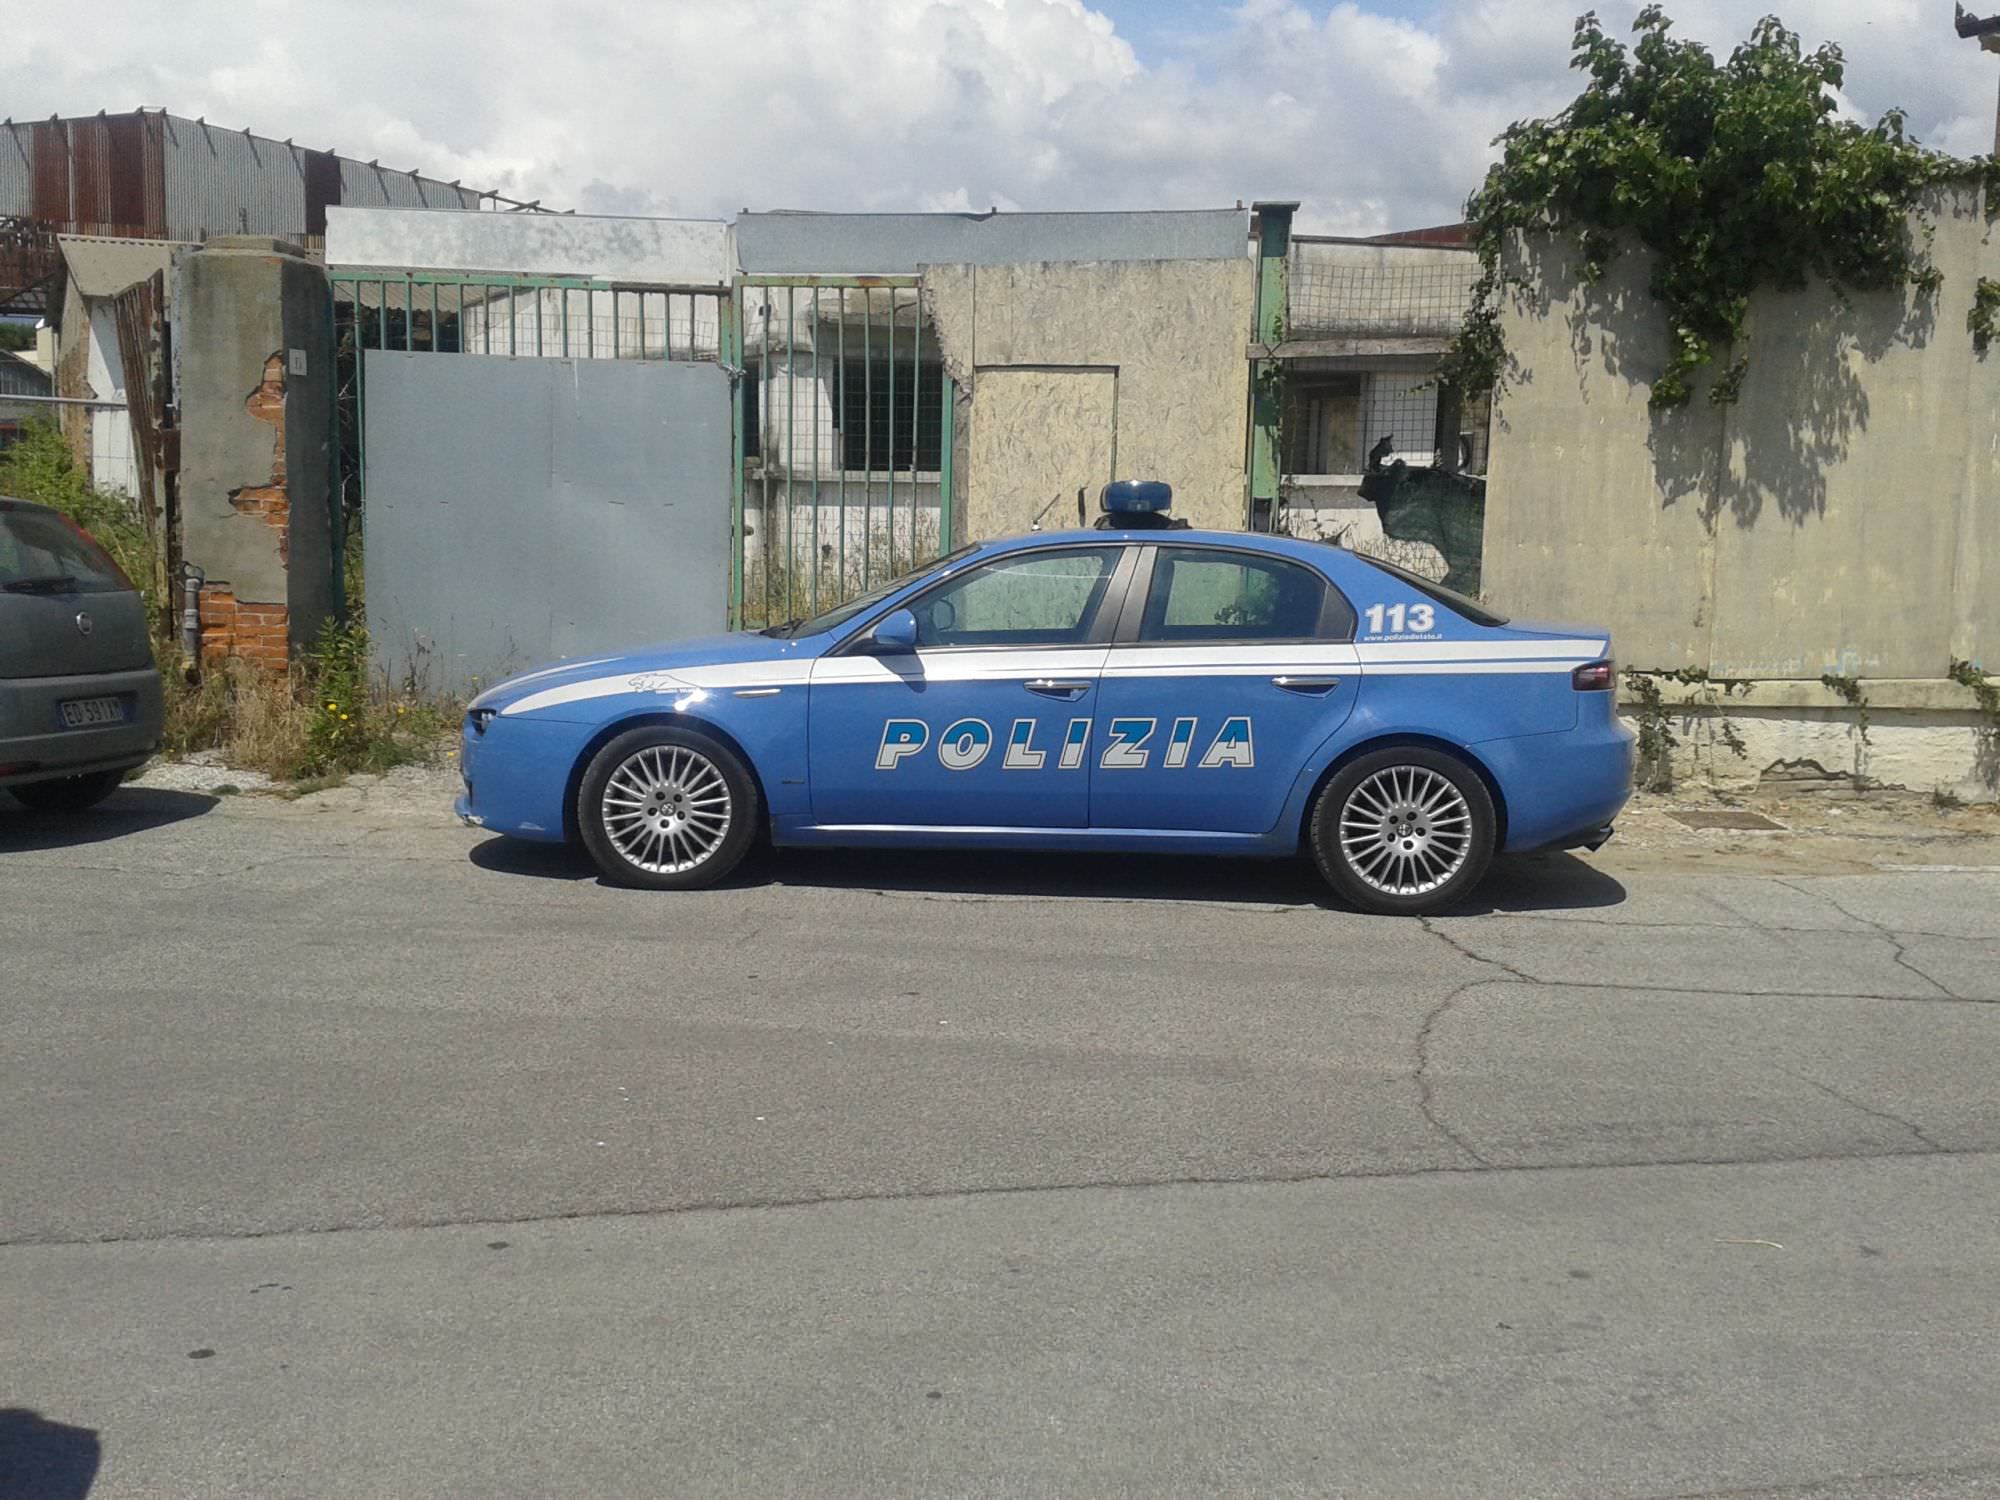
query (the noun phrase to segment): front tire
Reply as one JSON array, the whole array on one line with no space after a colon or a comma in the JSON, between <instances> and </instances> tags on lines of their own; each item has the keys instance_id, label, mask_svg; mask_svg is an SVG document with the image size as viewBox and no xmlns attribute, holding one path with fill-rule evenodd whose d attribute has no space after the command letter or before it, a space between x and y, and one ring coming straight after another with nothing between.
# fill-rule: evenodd
<instances>
[{"instance_id":1,"label":"front tire","mask_svg":"<svg viewBox=\"0 0 2000 1500\"><path fill-rule=\"evenodd\" d=\"M81 813L101 803L122 784L125 774L121 769L26 784L10 789L15 798L30 810L62 814Z\"/></svg>"},{"instance_id":2,"label":"front tire","mask_svg":"<svg viewBox=\"0 0 2000 1500\"><path fill-rule=\"evenodd\" d=\"M1310 847L1321 873L1339 894L1361 910L1377 914L1421 916L1444 910L1469 893L1484 876L1495 848L1497 821L1490 795L1482 778L1464 760L1440 751L1415 746L1390 748L1364 755L1342 768L1322 789L1311 816Z\"/></svg>"},{"instance_id":3,"label":"front tire","mask_svg":"<svg viewBox=\"0 0 2000 1500\"><path fill-rule=\"evenodd\" d=\"M697 731L670 726L646 726L615 737L593 757L579 785L576 815L582 841L603 875L614 884L654 889L697 889L722 880L738 865L751 844L759 812L758 788L746 767L725 745Z\"/></svg>"}]
</instances>

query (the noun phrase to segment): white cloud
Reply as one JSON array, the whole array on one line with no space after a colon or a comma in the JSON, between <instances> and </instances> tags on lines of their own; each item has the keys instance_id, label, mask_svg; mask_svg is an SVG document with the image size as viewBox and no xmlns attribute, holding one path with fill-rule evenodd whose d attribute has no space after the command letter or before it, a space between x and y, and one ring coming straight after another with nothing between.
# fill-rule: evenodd
<instances>
[{"instance_id":1,"label":"white cloud","mask_svg":"<svg viewBox=\"0 0 2000 1500\"><path fill-rule=\"evenodd\" d=\"M1575 5L1548 0L1445 0L1427 24L1389 17L1362 0L1247 0L1167 39L1168 54L1141 58L1108 20L1078 0L628 0L569 17L523 0L353 0L333 6L274 0L256 9L192 0L173 6L100 0L86 29L65 6L17 7L0 67L0 96L17 118L153 105L584 210L728 216L739 208L1207 207L1255 197L1301 198L1307 227L1363 232L1452 219L1491 158L1490 140L1509 120L1559 107L1578 87L1566 64ZM1901 104L1920 138L1959 152L1989 149L1999 61L1956 39L1936 5L1915 0L1793 0L1808 46L1830 36L1845 44L1849 64L1842 102L1868 119ZM1726 52L1776 0L1678 0L1682 30ZM1633 2L1600 5L1608 23L1628 25Z\"/></svg>"}]
</instances>

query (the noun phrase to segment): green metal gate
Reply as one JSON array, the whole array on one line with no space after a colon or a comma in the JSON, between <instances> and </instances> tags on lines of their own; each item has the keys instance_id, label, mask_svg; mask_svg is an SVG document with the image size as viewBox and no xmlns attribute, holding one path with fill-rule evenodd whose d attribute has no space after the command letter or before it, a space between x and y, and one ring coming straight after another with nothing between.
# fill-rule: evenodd
<instances>
[{"instance_id":1,"label":"green metal gate","mask_svg":"<svg viewBox=\"0 0 2000 1500\"><path fill-rule=\"evenodd\" d=\"M752 275L737 279L734 300L741 320L734 349L724 356L744 372L737 383L738 441L734 480L736 554L731 593L736 624L750 629L818 613L949 551L953 543L954 390L935 333L926 323L916 276Z\"/></svg>"}]
</instances>

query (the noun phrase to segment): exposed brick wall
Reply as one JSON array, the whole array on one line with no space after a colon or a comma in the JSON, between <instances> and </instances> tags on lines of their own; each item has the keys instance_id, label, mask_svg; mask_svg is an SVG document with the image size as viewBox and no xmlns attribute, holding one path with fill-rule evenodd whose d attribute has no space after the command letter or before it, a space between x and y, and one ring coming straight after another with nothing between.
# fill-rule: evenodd
<instances>
[{"instance_id":1,"label":"exposed brick wall","mask_svg":"<svg viewBox=\"0 0 2000 1500\"><path fill-rule=\"evenodd\" d=\"M274 451L271 475L266 485L241 487L230 492L230 503L241 513L257 517L277 530L280 559L289 566L289 498L286 479L285 407L285 370L282 350L268 357L261 382L246 400L246 408L253 417L274 426Z\"/></svg>"},{"instance_id":2,"label":"exposed brick wall","mask_svg":"<svg viewBox=\"0 0 2000 1500\"><path fill-rule=\"evenodd\" d=\"M227 584L213 584L203 588L199 603L202 664L213 665L232 657L277 671L286 670L289 660L289 625L286 605L238 600Z\"/></svg>"}]
</instances>

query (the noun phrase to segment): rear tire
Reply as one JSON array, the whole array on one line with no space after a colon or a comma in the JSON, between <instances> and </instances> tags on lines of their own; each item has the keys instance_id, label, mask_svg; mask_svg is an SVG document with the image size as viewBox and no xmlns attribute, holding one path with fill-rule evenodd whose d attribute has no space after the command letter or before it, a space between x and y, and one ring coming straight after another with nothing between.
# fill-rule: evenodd
<instances>
[{"instance_id":1,"label":"rear tire","mask_svg":"<svg viewBox=\"0 0 2000 1500\"><path fill-rule=\"evenodd\" d=\"M1362 911L1387 915L1423 916L1444 910L1468 894L1485 875L1495 848L1497 821L1490 795L1480 775L1458 757L1425 747L1392 747L1359 757L1328 781L1315 803L1310 825L1310 848L1321 873L1339 894Z\"/></svg>"},{"instance_id":2,"label":"rear tire","mask_svg":"<svg viewBox=\"0 0 2000 1500\"><path fill-rule=\"evenodd\" d=\"M101 803L122 784L125 773L121 770L110 770L72 777L37 782L11 788L13 796L25 806L36 811L63 814L81 813Z\"/></svg>"},{"instance_id":3,"label":"rear tire","mask_svg":"<svg viewBox=\"0 0 2000 1500\"><path fill-rule=\"evenodd\" d=\"M760 811L756 783L738 757L720 742L697 731L671 726L644 726L616 737L593 757L581 781L575 812L583 843L604 876L614 884L661 890L697 889L718 882L734 870L752 843Z\"/></svg>"}]
</instances>

